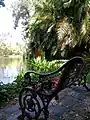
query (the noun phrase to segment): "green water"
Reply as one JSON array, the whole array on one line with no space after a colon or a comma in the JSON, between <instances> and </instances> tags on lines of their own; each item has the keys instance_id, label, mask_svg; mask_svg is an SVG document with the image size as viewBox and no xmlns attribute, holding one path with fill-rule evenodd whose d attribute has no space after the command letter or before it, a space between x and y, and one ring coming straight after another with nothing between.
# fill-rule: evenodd
<instances>
[{"instance_id":1,"label":"green water","mask_svg":"<svg viewBox=\"0 0 90 120\"><path fill-rule=\"evenodd\" d=\"M0 57L0 83L1 81L5 84L10 83L14 81L16 76L17 76L19 72L24 66L23 60L22 57L15 57L11 58L7 57Z\"/></svg>"}]
</instances>

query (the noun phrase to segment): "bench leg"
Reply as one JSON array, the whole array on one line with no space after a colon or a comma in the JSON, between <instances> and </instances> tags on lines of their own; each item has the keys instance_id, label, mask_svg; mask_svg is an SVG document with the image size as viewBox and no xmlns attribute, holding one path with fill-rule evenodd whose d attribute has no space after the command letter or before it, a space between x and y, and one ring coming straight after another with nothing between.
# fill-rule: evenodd
<instances>
[{"instance_id":1,"label":"bench leg","mask_svg":"<svg viewBox=\"0 0 90 120\"><path fill-rule=\"evenodd\" d=\"M22 114L21 118L22 116L22 120L24 120L25 116L28 120L34 120L35 119L36 120L40 115L41 111L41 107L40 102L42 102L40 99L39 95L32 89L28 88L23 88L20 93L19 96L19 103L21 110Z\"/></svg>"},{"instance_id":2,"label":"bench leg","mask_svg":"<svg viewBox=\"0 0 90 120\"><path fill-rule=\"evenodd\" d=\"M82 85L85 87L87 91L90 91L90 89L86 84Z\"/></svg>"},{"instance_id":3,"label":"bench leg","mask_svg":"<svg viewBox=\"0 0 90 120\"><path fill-rule=\"evenodd\" d=\"M47 120L48 119L49 113L47 106L45 109L44 107L44 111L43 109L45 120Z\"/></svg>"},{"instance_id":4,"label":"bench leg","mask_svg":"<svg viewBox=\"0 0 90 120\"><path fill-rule=\"evenodd\" d=\"M20 114L17 119L20 120L24 120L24 118L22 114Z\"/></svg>"}]
</instances>

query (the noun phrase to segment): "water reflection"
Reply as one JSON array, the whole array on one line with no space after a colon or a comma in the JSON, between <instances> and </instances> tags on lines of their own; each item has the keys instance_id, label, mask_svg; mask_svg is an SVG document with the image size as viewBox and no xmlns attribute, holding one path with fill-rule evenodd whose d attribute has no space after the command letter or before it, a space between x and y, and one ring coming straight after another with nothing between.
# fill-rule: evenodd
<instances>
[{"instance_id":1,"label":"water reflection","mask_svg":"<svg viewBox=\"0 0 90 120\"><path fill-rule=\"evenodd\" d=\"M3 59L1 56L0 61L0 81L1 81L5 84L10 83L14 81L16 76L17 76L19 71L24 67L23 62L23 61L22 57L15 58L14 56L14 58L10 58L6 57L7 58L3 57Z\"/></svg>"}]
</instances>

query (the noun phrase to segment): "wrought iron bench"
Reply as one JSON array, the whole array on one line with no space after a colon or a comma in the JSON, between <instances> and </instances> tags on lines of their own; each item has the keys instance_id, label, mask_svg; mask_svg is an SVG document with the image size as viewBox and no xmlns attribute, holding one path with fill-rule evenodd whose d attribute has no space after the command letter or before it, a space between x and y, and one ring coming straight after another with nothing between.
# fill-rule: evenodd
<instances>
[{"instance_id":1,"label":"wrought iron bench","mask_svg":"<svg viewBox=\"0 0 90 120\"><path fill-rule=\"evenodd\" d=\"M85 61L80 57L74 57L67 62L61 67L57 70L53 72L49 73L39 73L34 71L30 71L26 72L24 76L27 81L28 81L28 85L27 87L23 87L21 91L20 92L19 97L19 101L20 107L22 114L23 115L19 116L20 119L25 120L27 118L29 120L39 120L40 116L42 116L44 115L44 119L47 120L49 114L48 107L50 102L54 97L57 101L58 99L58 93L62 90L67 87L71 87L73 85L82 85L88 90L90 90L87 85L86 81L86 77L90 69L90 63ZM36 74L36 78L35 76ZM42 114L43 112L43 115Z\"/></svg>"}]
</instances>

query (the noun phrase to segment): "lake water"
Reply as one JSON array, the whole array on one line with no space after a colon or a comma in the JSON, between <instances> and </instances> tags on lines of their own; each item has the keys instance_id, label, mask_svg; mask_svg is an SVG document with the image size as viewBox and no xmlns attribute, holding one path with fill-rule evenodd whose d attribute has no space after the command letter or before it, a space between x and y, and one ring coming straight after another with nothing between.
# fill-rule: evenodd
<instances>
[{"instance_id":1,"label":"lake water","mask_svg":"<svg viewBox=\"0 0 90 120\"><path fill-rule=\"evenodd\" d=\"M12 58L4 57L0 57L0 83L1 81L5 84L10 83L14 81L16 76L17 76L19 72L24 66L23 60L22 57L19 57L15 58L17 57Z\"/></svg>"}]
</instances>

